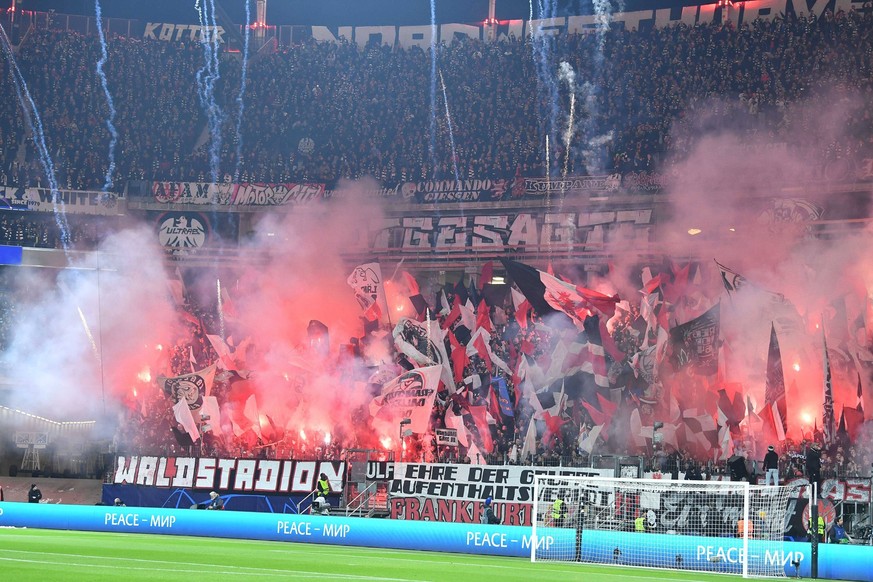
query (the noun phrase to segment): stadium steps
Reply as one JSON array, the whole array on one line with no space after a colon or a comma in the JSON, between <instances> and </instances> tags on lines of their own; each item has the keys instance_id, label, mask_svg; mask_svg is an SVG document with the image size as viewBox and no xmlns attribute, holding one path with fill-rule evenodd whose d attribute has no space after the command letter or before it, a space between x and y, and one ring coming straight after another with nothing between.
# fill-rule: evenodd
<instances>
[{"instance_id":1,"label":"stadium steps","mask_svg":"<svg viewBox=\"0 0 873 582\"><path fill-rule=\"evenodd\" d=\"M54 504L94 505L101 502L103 481L95 479L84 479L56 478L23 476L21 477L3 477L0 481L6 502L27 502L28 494L31 484L35 483L42 493L42 502Z\"/></svg>"}]
</instances>

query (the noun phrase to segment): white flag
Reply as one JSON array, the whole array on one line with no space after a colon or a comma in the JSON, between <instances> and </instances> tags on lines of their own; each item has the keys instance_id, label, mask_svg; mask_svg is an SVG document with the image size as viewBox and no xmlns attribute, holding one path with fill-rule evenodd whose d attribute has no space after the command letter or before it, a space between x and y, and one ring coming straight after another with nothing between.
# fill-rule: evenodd
<instances>
[{"instance_id":1,"label":"white flag","mask_svg":"<svg viewBox=\"0 0 873 582\"><path fill-rule=\"evenodd\" d=\"M172 408L174 413L174 416L178 423L182 425L193 441L195 442L201 437L196 422L186 401L183 399L177 402Z\"/></svg>"}]
</instances>

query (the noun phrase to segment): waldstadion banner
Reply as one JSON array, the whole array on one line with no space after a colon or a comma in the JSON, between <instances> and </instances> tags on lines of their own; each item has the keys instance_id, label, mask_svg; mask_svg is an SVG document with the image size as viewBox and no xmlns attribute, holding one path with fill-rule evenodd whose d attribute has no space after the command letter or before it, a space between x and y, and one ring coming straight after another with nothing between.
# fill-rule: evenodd
<instances>
[{"instance_id":1,"label":"waldstadion banner","mask_svg":"<svg viewBox=\"0 0 873 582\"><path fill-rule=\"evenodd\" d=\"M61 211L72 214L107 215L122 214L125 209L119 205L120 196L110 192L66 190L58 190L54 199L50 189L40 188L4 187L0 186L0 209L23 211L50 212Z\"/></svg>"},{"instance_id":2,"label":"waldstadion banner","mask_svg":"<svg viewBox=\"0 0 873 582\"><path fill-rule=\"evenodd\" d=\"M192 457L118 456L112 484L142 485L169 488L188 488L219 491L231 493L309 493L315 490L316 483L321 473L326 475L333 491L342 491L346 472L345 461L301 461L289 460Z\"/></svg>"}]
</instances>

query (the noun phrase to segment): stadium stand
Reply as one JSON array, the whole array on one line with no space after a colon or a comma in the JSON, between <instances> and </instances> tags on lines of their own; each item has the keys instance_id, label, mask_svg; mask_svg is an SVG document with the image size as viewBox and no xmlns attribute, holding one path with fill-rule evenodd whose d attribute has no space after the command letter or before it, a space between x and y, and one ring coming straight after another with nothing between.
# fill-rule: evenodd
<instances>
[{"instance_id":1,"label":"stadium stand","mask_svg":"<svg viewBox=\"0 0 873 582\"><path fill-rule=\"evenodd\" d=\"M541 175L544 126L532 45L515 38L494 44L466 39L439 46L437 110L450 109L453 129L450 142L448 116L436 115L436 144L431 152L428 136L431 113L430 55L422 49L305 41L250 61L240 160L236 159L235 102L241 72L239 55L222 54L218 99L224 116L219 167L228 176L239 163L239 182L336 181L372 176L382 185L453 177L509 179L519 173ZM873 13L856 13L758 21L739 29L719 24L607 33L601 54L595 36L556 36L549 58L591 73L592 95L585 121L590 143L568 153L558 147L548 174L671 171L704 133L727 127L739 132L766 133L777 143L799 128L821 128L811 120L836 99L873 103ZM199 43L152 41L115 36L110 39L107 75L118 113L119 138L115 188L122 189L128 180L206 181L211 168L203 137L205 119L193 81L204 57ZM61 189L100 189L104 183L108 137L105 125L106 107L91 72L99 51L97 38L67 31L37 29L26 35L17 59L39 109ZM462 458L415 437L408 440L407 460L586 466L591 451L579 445L597 423L589 411L576 409L573 421L542 432L527 455L522 455L531 409L517 406L513 420L499 419L488 428L495 445L478 459ZM193 444L182 435L163 394L153 393L154 400L127 405L111 450L164 456L193 452ZM378 445L363 435L338 435L326 446L322 435L273 441L248 431L218 439L207 433L195 454L334 459L346 448ZM0 85L0 186L45 186L43 174L10 83ZM219 355L205 335L217 329L216 313L188 296L178 315L188 323L170 343L169 374L190 372L193 357L201 368L218 362ZM516 370L521 353L542 355L557 339L535 324L522 329L514 322L514 305L508 298L490 309L495 321L489 349ZM821 160L857 159L873 155L873 113L864 106L847 114L847 136L809 135ZM0 211L0 244L57 248L61 242L53 217ZM825 478L866 474L873 451L843 441L824 454ZM704 461L706 475L723 474L728 470L698 451L681 450L664 457L650 456L648 468L668 471L670 463L685 469ZM474 356L456 375L487 379L469 391L466 406L493 406L488 362ZM641 349L636 306L613 329L612 338L628 355ZM76 217L70 219L74 247L95 248L101 233L99 219ZM791 462L822 435L811 434L802 441L786 440L781 449L783 479L801 470ZM433 409L433 427L442 429L453 401L443 397ZM2 324L11 325L14 302L0 296ZM510 375L504 378L510 402L518 403L520 387ZM216 381L214 392L221 399L232 390L231 378ZM0 60L0 75L8 78L8 63ZM446 292L450 305L457 289Z\"/></svg>"},{"instance_id":2,"label":"stadium stand","mask_svg":"<svg viewBox=\"0 0 873 582\"><path fill-rule=\"evenodd\" d=\"M321 181L374 176L383 184L453 177L456 164L459 177L497 178L542 171L543 116L536 113L541 98L531 44L513 39L497 44L462 39L439 47L438 63L453 125L453 152L445 114L436 116L436 147L431 155L428 134L431 116L430 55L422 49L307 41L250 60L239 170L243 182ZM869 100L873 96L871 54L871 13L826 13L820 18L758 20L737 30L729 25L678 26L640 31L611 30L600 54L595 35L567 35L555 38L548 59L568 63L596 89L585 116L586 135L592 143L570 153L569 173L664 170L687 153L701 130L722 127L770 134L777 143L797 127L812 127L807 116L817 116L837 98ZM119 142L116 187L123 187L125 179L202 180L209 176L209 160L201 135L205 120L193 82L203 57L200 45L115 37L110 39L107 75L118 113ZM105 125L106 104L91 72L100 52L96 37L61 31L35 30L22 42L18 62L41 113L61 188L102 188L109 137ZM36 185L43 181L11 88L7 83L0 118L0 137L5 145L1 171L7 185ZM221 76L216 95L224 117L220 168L228 175L236 168L235 130L241 58L222 53ZM862 107L850 114L848 136L837 141L821 136L819 153L825 160L871 153L872 114ZM561 174L564 154L557 145L550 172ZM704 107L710 111L706 129L690 123ZM442 90L437 92L437 110L443 112ZM611 133L612 140L596 140Z\"/></svg>"}]
</instances>

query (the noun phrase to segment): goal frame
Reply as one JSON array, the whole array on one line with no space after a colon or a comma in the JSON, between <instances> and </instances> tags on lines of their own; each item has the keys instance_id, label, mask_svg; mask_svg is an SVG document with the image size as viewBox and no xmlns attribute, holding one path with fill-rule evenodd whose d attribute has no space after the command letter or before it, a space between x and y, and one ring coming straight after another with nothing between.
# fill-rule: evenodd
<instances>
[{"instance_id":1,"label":"goal frame","mask_svg":"<svg viewBox=\"0 0 873 582\"><path fill-rule=\"evenodd\" d=\"M671 484L677 484L676 489L685 489L705 492L730 491L736 494L742 494L742 509L741 516L745 524L750 524L752 503L751 496L753 491L762 494L770 489L777 490L777 487L754 486L746 481L678 481L659 479L617 478L597 476L566 476L543 474L536 474L534 478L533 489L534 496L533 500L532 527L530 550L531 554L531 562L536 562L539 542L537 530L543 484L560 487L564 484L571 488L576 484L588 484L619 487L623 484L629 486L645 488L647 484L658 490L670 489ZM749 578L749 551L750 527L744 527L742 535L742 549L741 572L743 578ZM652 568L669 569L662 566L651 566ZM783 486L778 490L791 489ZM577 555L582 550L577 546ZM540 523L539 527L546 527Z\"/></svg>"}]
</instances>

